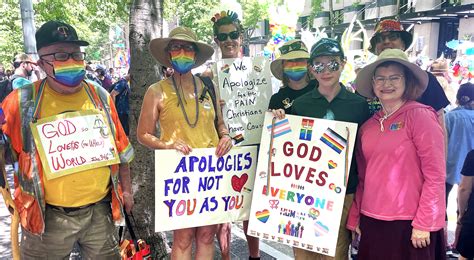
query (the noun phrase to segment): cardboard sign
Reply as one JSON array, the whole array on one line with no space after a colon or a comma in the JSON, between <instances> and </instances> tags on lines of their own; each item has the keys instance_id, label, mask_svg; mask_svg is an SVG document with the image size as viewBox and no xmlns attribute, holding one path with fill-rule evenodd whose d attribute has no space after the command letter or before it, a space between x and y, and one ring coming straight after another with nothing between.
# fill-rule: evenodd
<instances>
[{"instance_id":1,"label":"cardboard sign","mask_svg":"<svg viewBox=\"0 0 474 260\"><path fill-rule=\"evenodd\" d=\"M259 144L263 127L264 114L267 110L272 93L271 76L269 62L270 61L263 57L250 58L246 57L241 59L224 59L217 62L217 66L219 86L219 92L222 99L226 101L223 110L223 114L224 120L232 136L238 136L244 139L240 145Z\"/></svg>"},{"instance_id":2,"label":"cardboard sign","mask_svg":"<svg viewBox=\"0 0 474 260\"><path fill-rule=\"evenodd\" d=\"M272 114L267 112L264 123L265 129L263 133L258 160L257 172L249 221L248 235L254 236L327 255L334 256L346 189L345 186L356 136L357 124L304 117L287 115L284 120L276 120L273 129L273 140L271 154L271 161L269 161L269 149L271 140L272 122Z\"/></svg>"},{"instance_id":3,"label":"cardboard sign","mask_svg":"<svg viewBox=\"0 0 474 260\"><path fill-rule=\"evenodd\" d=\"M108 123L103 114L96 110L69 112L50 117L40 119L35 123L30 123L36 146L38 150L44 169L45 175L48 180L60 177L66 175L90 169L116 164L120 162L114 140Z\"/></svg>"},{"instance_id":4,"label":"cardboard sign","mask_svg":"<svg viewBox=\"0 0 474 260\"><path fill-rule=\"evenodd\" d=\"M215 148L194 149L190 155L186 156L181 154L174 150L155 150L155 232L164 231L244 220L248 220L256 167L256 145L247 147L235 147L227 154L219 158L215 156Z\"/></svg>"}]
</instances>

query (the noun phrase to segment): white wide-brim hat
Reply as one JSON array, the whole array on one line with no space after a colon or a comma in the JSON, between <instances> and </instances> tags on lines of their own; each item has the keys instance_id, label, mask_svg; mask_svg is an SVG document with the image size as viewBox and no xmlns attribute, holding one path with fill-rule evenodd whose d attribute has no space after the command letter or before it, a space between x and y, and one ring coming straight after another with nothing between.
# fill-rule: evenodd
<instances>
[{"instance_id":1,"label":"white wide-brim hat","mask_svg":"<svg viewBox=\"0 0 474 260\"><path fill-rule=\"evenodd\" d=\"M418 93L422 93L426 90L428 83L428 74L415 64L409 62L408 58L404 51L397 49L386 49L378 56L376 61L372 63L367 65L357 73L356 82L357 92L363 96L369 98L374 98L375 96L373 89L373 78L376 68L382 63L390 61L398 63L407 68L413 75L416 80L414 87L419 89Z\"/></svg>"}]
</instances>

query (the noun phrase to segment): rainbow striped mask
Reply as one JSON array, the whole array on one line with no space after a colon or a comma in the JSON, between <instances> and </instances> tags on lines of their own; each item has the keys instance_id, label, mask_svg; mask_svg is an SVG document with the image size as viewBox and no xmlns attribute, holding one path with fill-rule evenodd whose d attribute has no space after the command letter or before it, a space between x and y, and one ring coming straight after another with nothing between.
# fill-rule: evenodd
<instances>
[{"instance_id":1,"label":"rainbow striped mask","mask_svg":"<svg viewBox=\"0 0 474 260\"><path fill-rule=\"evenodd\" d=\"M195 52L193 51L181 51L181 50L178 52L170 52L170 57L172 66L174 70L181 74L184 74L190 71L193 67L195 63Z\"/></svg>"},{"instance_id":2,"label":"rainbow striped mask","mask_svg":"<svg viewBox=\"0 0 474 260\"><path fill-rule=\"evenodd\" d=\"M53 62L54 74L55 80L63 85L70 87L75 87L79 85L84 79L86 73L85 68L84 61L77 61L73 59L69 59L66 61L57 61L57 60Z\"/></svg>"},{"instance_id":3,"label":"rainbow striped mask","mask_svg":"<svg viewBox=\"0 0 474 260\"><path fill-rule=\"evenodd\" d=\"M283 73L290 79L294 81L298 81L302 79L307 73L307 63L306 61L303 61L299 62L292 62L288 64L284 64Z\"/></svg>"}]
</instances>

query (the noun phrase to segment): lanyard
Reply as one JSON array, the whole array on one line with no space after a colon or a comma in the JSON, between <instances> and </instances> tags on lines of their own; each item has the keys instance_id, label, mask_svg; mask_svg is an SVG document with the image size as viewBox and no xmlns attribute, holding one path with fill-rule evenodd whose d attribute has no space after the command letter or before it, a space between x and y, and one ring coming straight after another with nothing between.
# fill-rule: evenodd
<instances>
[{"instance_id":1,"label":"lanyard","mask_svg":"<svg viewBox=\"0 0 474 260\"><path fill-rule=\"evenodd\" d=\"M44 79L41 83L39 87L38 93L35 100L35 104L33 117L33 121L34 123L40 118L41 102L42 104L43 95L46 83L46 79ZM94 105L94 106L97 110L98 107L93 96L92 92L91 92L89 84L87 82L83 81L83 83L81 82L82 85L84 82L86 86L85 88L87 95ZM102 110L101 106L98 110Z\"/></svg>"}]
</instances>

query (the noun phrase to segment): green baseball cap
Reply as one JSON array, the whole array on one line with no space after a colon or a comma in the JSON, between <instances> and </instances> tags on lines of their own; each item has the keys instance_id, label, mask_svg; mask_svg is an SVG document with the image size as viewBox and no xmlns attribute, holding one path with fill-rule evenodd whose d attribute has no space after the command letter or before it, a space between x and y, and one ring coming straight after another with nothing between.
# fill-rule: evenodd
<instances>
[{"instance_id":1,"label":"green baseball cap","mask_svg":"<svg viewBox=\"0 0 474 260\"><path fill-rule=\"evenodd\" d=\"M314 58L322 56L338 56L344 59L344 53L340 43L337 40L328 38L322 38L312 46L310 54L310 58L309 61L312 61Z\"/></svg>"}]
</instances>

